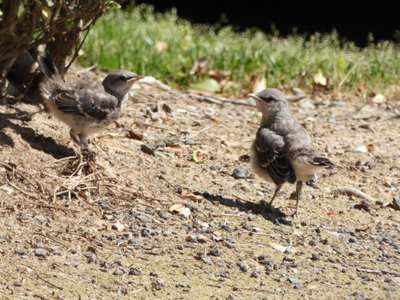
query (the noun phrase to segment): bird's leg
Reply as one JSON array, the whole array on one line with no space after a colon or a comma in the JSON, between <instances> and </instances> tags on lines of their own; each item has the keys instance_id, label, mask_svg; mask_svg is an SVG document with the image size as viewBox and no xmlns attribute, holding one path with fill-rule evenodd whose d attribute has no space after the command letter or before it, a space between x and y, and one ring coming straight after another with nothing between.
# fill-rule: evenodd
<instances>
[{"instance_id":1,"label":"bird's leg","mask_svg":"<svg viewBox=\"0 0 400 300\"><path fill-rule=\"evenodd\" d=\"M297 181L296 186L296 206L294 214L294 216L298 217L296 216L298 216L298 212L299 202L302 194L303 182L301 181Z\"/></svg>"},{"instance_id":2,"label":"bird's leg","mask_svg":"<svg viewBox=\"0 0 400 300\"><path fill-rule=\"evenodd\" d=\"M82 150L87 149L89 148L88 144L88 140L87 135L88 134L80 133L79 136L80 143Z\"/></svg>"},{"instance_id":3,"label":"bird's leg","mask_svg":"<svg viewBox=\"0 0 400 300\"><path fill-rule=\"evenodd\" d=\"M95 151L94 151L89 148L88 141L88 135L84 133L80 133L82 134L79 134L79 138L81 147L81 151L83 156L86 160L93 160L96 156L96 155Z\"/></svg>"},{"instance_id":4,"label":"bird's leg","mask_svg":"<svg viewBox=\"0 0 400 300\"><path fill-rule=\"evenodd\" d=\"M77 132L73 129L71 127L71 129L69 133L71 138L77 145L81 145L81 142L79 137L78 136Z\"/></svg>"},{"instance_id":5,"label":"bird's leg","mask_svg":"<svg viewBox=\"0 0 400 300\"><path fill-rule=\"evenodd\" d=\"M270 206L272 206L272 204L276 196L280 190L283 185L284 184L280 184L278 185L277 185L274 193L269 203Z\"/></svg>"}]
</instances>

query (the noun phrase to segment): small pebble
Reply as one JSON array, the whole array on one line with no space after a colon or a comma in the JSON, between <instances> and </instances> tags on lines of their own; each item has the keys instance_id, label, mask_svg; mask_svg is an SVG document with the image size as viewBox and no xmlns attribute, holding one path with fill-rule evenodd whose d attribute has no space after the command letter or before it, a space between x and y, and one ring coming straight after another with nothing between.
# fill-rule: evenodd
<instances>
[{"instance_id":1,"label":"small pebble","mask_svg":"<svg viewBox=\"0 0 400 300\"><path fill-rule=\"evenodd\" d=\"M299 102L299 107L303 109L310 110L315 109L315 105L312 103L311 99L307 98L305 98Z\"/></svg>"},{"instance_id":2,"label":"small pebble","mask_svg":"<svg viewBox=\"0 0 400 300\"><path fill-rule=\"evenodd\" d=\"M350 236L352 237L349 237L348 241L351 243L356 243L358 241L356 237L354 236Z\"/></svg>"},{"instance_id":3,"label":"small pebble","mask_svg":"<svg viewBox=\"0 0 400 300\"><path fill-rule=\"evenodd\" d=\"M313 253L312 252L311 259L311 260L316 261L320 259L320 258L317 254Z\"/></svg>"},{"instance_id":4,"label":"small pebble","mask_svg":"<svg viewBox=\"0 0 400 300\"><path fill-rule=\"evenodd\" d=\"M396 287L391 285L387 285L382 288L387 291L391 291L395 292L396 291Z\"/></svg>"},{"instance_id":5,"label":"small pebble","mask_svg":"<svg viewBox=\"0 0 400 300\"><path fill-rule=\"evenodd\" d=\"M158 216L165 220L169 220L172 216L172 214L166 211L163 211L161 210L157 212Z\"/></svg>"},{"instance_id":6,"label":"small pebble","mask_svg":"<svg viewBox=\"0 0 400 300\"><path fill-rule=\"evenodd\" d=\"M313 239L311 240L310 240L308 244L311 246L316 246L318 242L316 241L318 240Z\"/></svg>"},{"instance_id":7,"label":"small pebble","mask_svg":"<svg viewBox=\"0 0 400 300\"><path fill-rule=\"evenodd\" d=\"M161 278L152 277L151 280L151 285L153 290L160 291L164 286L163 280L159 279Z\"/></svg>"},{"instance_id":8,"label":"small pebble","mask_svg":"<svg viewBox=\"0 0 400 300\"><path fill-rule=\"evenodd\" d=\"M188 235L185 240L186 240L186 242L196 243L197 241L197 236L195 235Z\"/></svg>"},{"instance_id":9,"label":"small pebble","mask_svg":"<svg viewBox=\"0 0 400 300\"><path fill-rule=\"evenodd\" d=\"M197 241L200 243L206 243L208 241L207 237L203 235L199 235L198 237L197 235Z\"/></svg>"},{"instance_id":10,"label":"small pebble","mask_svg":"<svg viewBox=\"0 0 400 300\"><path fill-rule=\"evenodd\" d=\"M28 251L25 249L17 249L16 248L15 253L19 255L24 256L28 255Z\"/></svg>"},{"instance_id":11,"label":"small pebble","mask_svg":"<svg viewBox=\"0 0 400 300\"><path fill-rule=\"evenodd\" d=\"M258 278L260 274L259 275L259 271L258 273L255 269L250 275L251 278Z\"/></svg>"},{"instance_id":12,"label":"small pebble","mask_svg":"<svg viewBox=\"0 0 400 300\"><path fill-rule=\"evenodd\" d=\"M250 215L250 217L249 215L247 219L250 221L256 221L257 220L257 216L253 215Z\"/></svg>"},{"instance_id":13,"label":"small pebble","mask_svg":"<svg viewBox=\"0 0 400 300\"><path fill-rule=\"evenodd\" d=\"M236 179L246 178L250 177L250 172L248 168L244 165L239 164L241 165L236 165L232 174L232 176Z\"/></svg>"},{"instance_id":14,"label":"small pebble","mask_svg":"<svg viewBox=\"0 0 400 300\"><path fill-rule=\"evenodd\" d=\"M202 262L208 265L212 265L212 261L211 258L205 255L202 255L200 259Z\"/></svg>"},{"instance_id":15,"label":"small pebble","mask_svg":"<svg viewBox=\"0 0 400 300\"><path fill-rule=\"evenodd\" d=\"M221 250L217 248L214 248L210 250L208 254L214 256L218 257L222 255L222 251Z\"/></svg>"},{"instance_id":16,"label":"small pebble","mask_svg":"<svg viewBox=\"0 0 400 300\"><path fill-rule=\"evenodd\" d=\"M142 273L140 269L136 268L131 268L129 271L129 275L138 276L142 275Z\"/></svg>"},{"instance_id":17,"label":"small pebble","mask_svg":"<svg viewBox=\"0 0 400 300\"><path fill-rule=\"evenodd\" d=\"M136 213L135 218L140 221L140 222L145 223L151 222L151 218L148 216L144 214L139 212L140 213Z\"/></svg>"},{"instance_id":18,"label":"small pebble","mask_svg":"<svg viewBox=\"0 0 400 300\"><path fill-rule=\"evenodd\" d=\"M46 250L42 248L38 248L34 250L34 254L35 256L44 258L47 254L47 250Z\"/></svg>"},{"instance_id":19,"label":"small pebble","mask_svg":"<svg viewBox=\"0 0 400 300\"><path fill-rule=\"evenodd\" d=\"M118 269L114 271L113 275L118 275L119 276L124 274L126 272L122 269Z\"/></svg>"},{"instance_id":20,"label":"small pebble","mask_svg":"<svg viewBox=\"0 0 400 300\"><path fill-rule=\"evenodd\" d=\"M241 271L246 273L249 269L249 266L243 262L238 262L237 265Z\"/></svg>"},{"instance_id":21,"label":"small pebble","mask_svg":"<svg viewBox=\"0 0 400 300\"><path fill-rule=\"evenodd\" d=\"M253 225L249 223L243 223L242 226L242 228L246 230L251 231L253 230Z\"/></svg>"}]
</instances>

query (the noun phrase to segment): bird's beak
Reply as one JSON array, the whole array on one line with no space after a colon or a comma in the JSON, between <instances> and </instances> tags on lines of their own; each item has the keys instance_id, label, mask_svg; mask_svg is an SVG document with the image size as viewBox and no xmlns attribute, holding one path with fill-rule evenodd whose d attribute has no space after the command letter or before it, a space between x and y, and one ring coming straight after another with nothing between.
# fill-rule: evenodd
<instances>
[{"instance_id":1,"label":"bird's beak","mask_svg":"<svg viewBox=\"0 0 400 300\"><path fill-rule=\"evenodd\" d=\"M262 101L262 99L255 94L251 93L252 94L248 94L248 97L250 97L256 100L258 100Z\"/></svg>"},{"instance_id":2,"label":"bird's beak","mask_svg":"<svg viewBox=\"0 0 400 300\"><path fill-rule=\"evenodd\" d=\"M129 83L133 83L140 80L144 78L144 76L137 75L139 76L135 76L133 77L128 79L127 82Z\"/></svg>"}]
</instances>

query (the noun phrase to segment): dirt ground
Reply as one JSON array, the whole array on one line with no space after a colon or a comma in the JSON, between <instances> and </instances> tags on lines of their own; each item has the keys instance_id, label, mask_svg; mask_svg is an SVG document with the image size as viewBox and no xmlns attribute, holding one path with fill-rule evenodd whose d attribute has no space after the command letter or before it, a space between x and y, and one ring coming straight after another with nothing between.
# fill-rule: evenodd
<instances>
[{"instance_id":1,"label":"dirt ground","mask_svg":"<svg viewBox=\"0 0 400 300\"><path fill-rule=\"evenodd\" d=\"M337 171L321 172L317 190L306 186L298 219L287 216L295 201L289 199L295 186L287 184L278 195L273 212L263 205L272 195L275 186L255 176L248 160L249 149L261 117L254 106L212 100L162 88L155 84L142 83L135 86L123 116L118 122L91 139L91 146L97 153L96 162L86 163L74 154L79 152L69 139L68 128L38 106L4 101L0 106L0 299L400 299L400 213L392 203L394 197L400 197L400 101L386 99L381 103L347 97L336 99L329 96L311 98L292 103L293 112L309 131L321 152L339 165ZM350 187L363 192L372 199L366 200L353 193L343 193L344 187Z\"/></svg>"}]
</instances>

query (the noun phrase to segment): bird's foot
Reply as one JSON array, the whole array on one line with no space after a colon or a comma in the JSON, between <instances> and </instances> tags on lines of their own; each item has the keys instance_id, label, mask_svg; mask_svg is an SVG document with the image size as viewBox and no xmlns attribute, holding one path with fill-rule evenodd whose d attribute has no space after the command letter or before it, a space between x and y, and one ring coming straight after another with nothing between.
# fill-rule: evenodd
<instances>
[{"instance_id":1,"label":"bird's foot","mask_svg":"<svg viewBox=\"0 0 400 300\"><path fill-rule=\"evenodd\" d=\"M91 174L95 172L97 168L96 156L96 152L87 148L83 148L82 150L81 148L81 153L80 157L81 163L82 173L86 175L87 175Z\"/></svg>"},{"instance_id":2,"label":"bird's foot","mask_svg":"<svg viewBox=\"0 0 400 300\"><path fill-rule=\"evenodd\" d=\"M298 209L290 209L290 212L289 213L285 213L285 215L289 217L298 218L299 216Z\"/></svg>"},{"instance_id":3,"label":"bird's foot","mask_svg":"<svg viewBox=\"0 0 400 300\"><path fill-rule=\"evenodd\" d=\"M88 148L84 148L82 149L81 150L82 160L88 162L94 162L96 158L97 155L96 152Z\"/></svg>"}]
</instances>

